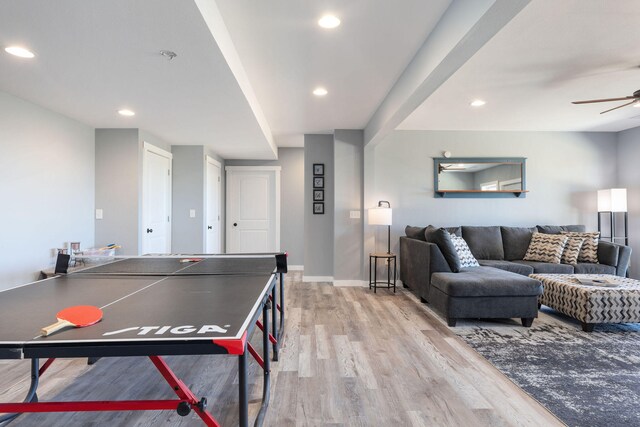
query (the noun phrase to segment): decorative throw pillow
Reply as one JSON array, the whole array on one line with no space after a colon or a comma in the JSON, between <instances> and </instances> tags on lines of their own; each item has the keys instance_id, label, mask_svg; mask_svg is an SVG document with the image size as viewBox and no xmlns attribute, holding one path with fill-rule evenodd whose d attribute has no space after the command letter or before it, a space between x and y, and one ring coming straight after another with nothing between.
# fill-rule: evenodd
<instances>
[{"instance_id":1,"label":"decorative throw pillow","mask_svg":"<svg viewBox=\"0 0 640 427\"><path fill-rule=\"evenodd\" d=\"M569 235L561 258L561 263L566 264L570 264L574 265L577 264L579 254L582 246L585 240L585 238L577 236Z\"/></svg>"},{"instance_id":2,"label":"decorative throw pillow","mask_svg":"<svg viewBox=\"0 0 640 427\"><path fill-rule=\"evenodd\" d=\"M523 260L530 261L548 262L549 263L560 264L561 259L568 236L559 234L555 234L533 233L530 244Z\"/></svg>"},{"instance_id":3,"label":"decorative throw pillow","mask_svg":"<svg viewBox=\"0 0 640 427\"><path fill-rule=\"evenodd\" d=\"M453 245L457 253L458 257L460 261L460 267L475 267L479 266L479 264L471 252L465 240L461 237L457 236L454 234L450 234Z\"/></svg>"},{"instance_id":4,"label":"decorative throw pillow","mask_svg":"<svg viewBox=\"0 0 640 427\"><path fill-rule=\"evenodd\" d=\"M460 262L455 249L451 240L450 235L444 228L436 228L430 225L425 228L425 241L436 244L442 253L452 272L456 273L459 272L460 266Z\"/></svg>"},{"instance_id":5,"label":"decorative throw pillow","mask_svg":"<svg viewBox=\"0 0 640 427\"><path fill-rule=\"evenodd\" d=\"M561 235L581 237L585 239L580 250L577 261L580 262L592 263L597 264L598 262L598 243L600 232L569 232L563 231Z\"/></svg>"}]
</instances>

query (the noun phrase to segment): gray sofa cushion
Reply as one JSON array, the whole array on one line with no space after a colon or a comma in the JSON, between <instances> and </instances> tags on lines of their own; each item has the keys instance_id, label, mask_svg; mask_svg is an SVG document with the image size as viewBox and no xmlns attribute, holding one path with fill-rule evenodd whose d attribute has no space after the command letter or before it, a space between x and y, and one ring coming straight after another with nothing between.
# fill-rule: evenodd
<instances>
[{"instance_id":1,"label":"gray sofa cushion","mask_svg":"<svg viewBox=\"0 0 640 427\"><path fill-rule=\"evenodd\" d=\"M432 276L432 286L438 289L445 294L454 297L478 297L501 296L533 296L542 294L542 286L539 281L532 279L528 277L489 267L470 267L462 269L459 273L434 273Z\"/></svg>"},{"instance_id":2,"label":"gray sofa cushion","mask_svg":"<svg viewBox=\"0 0 640 427\"><path fill-rule=\"evenodd\" d=\"M425 241L425 233L426 227L421 227L411 226L407 225L405 228L405 234L407 237L423 241Z\"/></svg>"},{"instance_id":3,"label":"gray sofa cushion","mask_svg":"<svg viewBox=\"0 0 640 427\"><path fill-rule=\"evenodd\" d=\"M504 256L503 243L499 226L462 226L462 236L467 243L472 253L476 259L491 260L503 260Z\"/></svg>"},{"instance_id":4,"label":"gray sofa cushion","mask_svg":"<svg viewBox=\"0 0 640 427\"><path fill-rule=\"evenodd\" d=\"M478 260L478 263L482 266L492 267L503 270L508 271L522 275L527 276L534 273L533 267L528 265L501 260Z\"/></svg>"},{"instance_id":5,"label":"gray sofa cushion","mask_svg":"<svg viewBox=\"0 0 640 427\"><path fill-rule=\"evenodd\" d=\"M616 267L608 265L602 264L583 263L579 263L574 266L574 274L611 274L616 275Z\"/></svg>"},{"instance_id":6,"label":"gray sofa cushion","mask_svg":"<svg viewBox=\"0 0 640 427\"><path fill-rule=\"evenodd\" d=\"M573 274L574 270L574 265L562 264L548 263L536 261L513 260L514 264L515 263L527 265L534 268L534 273L549 274Z\"/></svg>"},{"instance_id":7,"label":"gray sofa cushion","mask_svg":"<svg viewBox=\"0 0 640 427\"><path fill-rule=\"evenodd\" d=\"M563 231L572 232L585 232L587 228L583 225L567 225L563 226L543 225L536 225L539 232L547 234L559 234Z\"/></svg>"},{"instance_id":8,"label":"gray sofa cushion","mask_svg":"<svg viewBox=\"0 0 640 427\"><path fill-rule=\"evenodd\" d=\"M504 259L509 261L514 260L522 260L526 253L530 243L532 234L537 231L535 227L525 228L527 227L505 227L500 227L504 252Z\"/></svg>"},{"instance_id":9,"label":"gray sofa cushion","mask_svg":"<svg viewBox=\"0 0 640 427\"><path fill-rule=\"evenodd\" d=\"M597 256L599 263L604 264L611 266L617 266L619 259L619 249L618 245L609 242L601 241L598 244Z\"/></svg>"},{"instance_id":10,"label":"gray sofa cushion","mask_svg":"<svg viewBox=\"0 0 640 427\"><path fill-rule=\"evenodd\" d=\"M451 240L449 232L442 228L436 228L430 225L425 230L425 238L427 242L434 243L438 246L449 266L452 272L457 273L460 269L460 261L458 257L457 252Z\"/></svg>"}]
</instances>

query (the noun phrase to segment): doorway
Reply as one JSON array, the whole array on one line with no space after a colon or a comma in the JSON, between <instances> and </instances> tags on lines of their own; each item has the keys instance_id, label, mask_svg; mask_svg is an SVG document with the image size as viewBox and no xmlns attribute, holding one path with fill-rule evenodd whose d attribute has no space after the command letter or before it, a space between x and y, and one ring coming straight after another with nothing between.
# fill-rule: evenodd
<instances>
[{"instance_id":1,"label":"doorway","mask_svg":"<svg viewBox=\"0 0 640 427\"><path fill-rule=\"evenodd\" d=\"M251 253L276 252L280 250L280 166L263 167L243 166L227 166L225 170L227 175L226 185L227 211L226 219L227 253Z\"/></svg>"},{"instance_id":2,"label":"doorway","mask_svg":"<svg viewBox=\"0 0 640 427\"><path fill-rule=\"evenodd\" d=\"M172 154L144 141L143 156L142 214L141 241L142 254L155 253L162 254L171 252L171 190Z\"/></svg>"}]
</instances>

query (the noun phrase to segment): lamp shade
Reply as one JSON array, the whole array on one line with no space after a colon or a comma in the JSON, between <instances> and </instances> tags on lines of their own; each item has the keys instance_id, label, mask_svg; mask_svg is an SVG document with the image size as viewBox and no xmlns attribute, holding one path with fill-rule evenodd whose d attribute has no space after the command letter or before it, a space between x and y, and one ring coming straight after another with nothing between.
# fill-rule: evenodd
<instances>
[{"instance_id":1,"label":"lamp shade","mask_svg":"<svg viewBox=\"0 0 640 427\"><path fill-rule=\"evenodd\" d=\"M371 225L385 225L389 226L392 225L392 209L384 207L379 207L375 208L368 209L368 223Z\"/></svg>"},{"instance_id":2,"label":"lamp shade","mask_svg":"<svg viewBox=\"0 0 640 427\"><path fill-rule=\"evenodd\" d=\"M627 189L616 189L598 190L597 198L598 212L627 212Z\"/></svg>"}]
</instances>

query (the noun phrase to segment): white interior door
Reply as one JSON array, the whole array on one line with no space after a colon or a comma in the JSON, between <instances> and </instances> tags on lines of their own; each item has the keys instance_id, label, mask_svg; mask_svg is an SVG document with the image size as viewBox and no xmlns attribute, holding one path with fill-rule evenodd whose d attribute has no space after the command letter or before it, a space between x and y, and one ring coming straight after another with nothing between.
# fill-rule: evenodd
<instances>
[{"instance_id":1,"label":"white interior door","mask_svg":"<svg viewBox=\"0 0 640 427\"><path fill-rule=\"evenodd\" d=\"M143 156L143 196L141 237L143 254L152 253L171 253L171 175L172 157L171 153L167 152L145 142Z\"/></svg>"},{"instance_id":2,"label":"white interior door","mask_svg":"<svg viewBox=\"0 0 640 427\"><path fill-rule=\"evenodd\" d=\"M221 235L220 207L221 203L221 166L219 162L207 155L206 161L207 174L206 203L207 210L206 217L206 229L205 233L206 239L206 252L212 254L220 253Z\"/></svg>"},{"instance_id":3,"label":"white interior door","mask_svg":"<svg viewBox=\"0 0 640 427\"><path fill-rule=\"evenodd\" d=\"M280 250L280 167L234 167L230 166L225 168L227 173L227 213L226 220L227 252L235 253L275 252Z\"/></svg>"}]
</instances>

